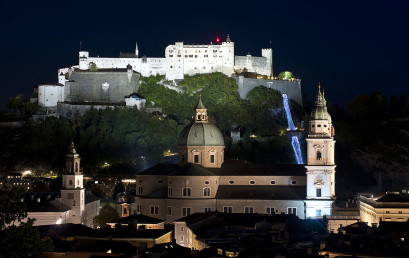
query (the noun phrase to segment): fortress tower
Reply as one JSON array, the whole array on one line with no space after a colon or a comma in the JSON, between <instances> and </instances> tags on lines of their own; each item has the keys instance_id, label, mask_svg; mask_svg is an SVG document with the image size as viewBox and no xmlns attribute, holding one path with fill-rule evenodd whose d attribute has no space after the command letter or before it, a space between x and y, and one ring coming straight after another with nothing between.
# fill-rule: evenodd
<instances>
[{"instance_id":1,"label":"fortress tower","mask_svg":"<svg viewBox=\"0 0 409 258\"><path fill-rule=\"evenodd\" d=\"M319 85L315 105L315 107L311 113L309 125L309 132L307 140L306 138L307 146L307 194L305 204L306 202L306 217L320 217L324 215L331 215L332 211L332 205L335 198L335 169L334 150L335 146L334 133L331 117L327 111L326 102L323 90L322 92Z\"/></svg>"},{"instance_id":2,"label":"fortress tower","mask_svg":"<svg viewBox=\"0 0 409 258\"><path fill-rule=\"evenodd\" d=\"M80 224L84 223L85 213L85 190L83 184L83 175L80 166L80 157L76 150L76 146L72 143L69 148L69 152L66 156L66 170L62 177L63 181L62 183L61 198L61 202L71 208L70 215L68 221L71 223Z\"/></svg>"}]
</instances>

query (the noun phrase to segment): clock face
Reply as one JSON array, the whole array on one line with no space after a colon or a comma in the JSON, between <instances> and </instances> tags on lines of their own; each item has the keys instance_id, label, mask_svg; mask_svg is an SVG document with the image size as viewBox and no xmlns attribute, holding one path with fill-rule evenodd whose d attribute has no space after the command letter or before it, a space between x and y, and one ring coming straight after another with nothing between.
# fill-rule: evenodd
<instances>
[{"instance_id":1,"label":"clock face","mask_svg":"<svg viewBox=\"0 0 409 258\"><path fill-rule=\"evenodd\" d=\"M74 193L68 193L68 199L74 199Z\"/></svg>"}]
</instances>

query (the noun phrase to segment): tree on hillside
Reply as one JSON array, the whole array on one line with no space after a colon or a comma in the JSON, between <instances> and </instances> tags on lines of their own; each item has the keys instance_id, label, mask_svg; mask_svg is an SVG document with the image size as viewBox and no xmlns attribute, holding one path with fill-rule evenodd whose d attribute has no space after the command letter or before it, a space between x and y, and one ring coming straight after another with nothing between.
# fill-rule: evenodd
<instances>
[{"instance_id":1,"label":"tree on hillside","mask_svg":"<svg viewBox=\"0 0 409 258\"><path fill-rule=\"evenodd\" d=\"M51 251L52 249L52 243L48 240L45 241L41 240L38 230L33 225L35 219L28 219L27 222L21 222L23 220L27 217L27 213L23 204L19 202L22 193L21 190L7 190L0 190L0 257L42 257L44 252ZM14 225L13 222L20 222L18 226Z\"/></svg>"},{"instance_id":2,"label":"tree on hillside","mask_svg":"<svg viewBox=\"0 0 409 258\"><path fill-rule=\"evenodd\" d=\"M97 215L94 219L94 225L96 225L98 227L107 227L107 225L106 223L112 222L120 218L119 214L118 214L117 210L110 205L109 204L105 204L101 209L99 215Z\"/></svg>"}]
</instances>

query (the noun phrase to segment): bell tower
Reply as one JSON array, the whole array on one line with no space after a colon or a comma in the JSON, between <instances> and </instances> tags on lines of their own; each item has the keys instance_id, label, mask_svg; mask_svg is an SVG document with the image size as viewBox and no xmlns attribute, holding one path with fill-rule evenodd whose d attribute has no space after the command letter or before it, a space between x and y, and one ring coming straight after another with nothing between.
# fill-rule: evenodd
<instances>
[{"instance_id":1,"label":"bell tower","mask_svg":"<svg viewBox=\"0 0 409 258\"><path fill-rule=\"evenodd\" d=\"M307 178L306 215L308 217L319 217L332 214L332 206L335 199L335 155L334 150L335 146L334 133L334 129L332 125L332 120L327 110L326 102L324 92L318 84L318 90L314 108L311 113L309 125L309 133L306 139L307 145Z\"/></svg>"},{"instance_id":2,"label":"bell tower","mask_svg":"<svg viewBox=\"0 0 409 258\"><path fill-rule=\"evenodd\" d=\"M70 223L81 224L84 222L85 202L85 190L83 186L83 177L82 170L80 166L80 157L74 144L72 142L69 148L69 152L66 156L66 168L62 178L61 202L71 208L69 220Z\"/></svg>"}]
</instances>

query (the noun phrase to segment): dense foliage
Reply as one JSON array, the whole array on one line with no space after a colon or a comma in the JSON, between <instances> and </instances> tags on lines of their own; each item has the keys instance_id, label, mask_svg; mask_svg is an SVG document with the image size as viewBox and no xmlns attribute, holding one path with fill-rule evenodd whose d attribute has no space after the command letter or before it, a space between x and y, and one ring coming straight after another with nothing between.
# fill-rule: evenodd
<instances>
[{"instance_id":1,"label":"dense foliage","mask_svg":"<svg viewBox=\"0 0 409 258\"><path fill-rule=\"evenodd\" d=\"M105 204L101 209L98 215L94 218L94 222L95 226L103 228L108 226L106 223L112 222L120 218L119 214L118 214L117 210L110 205L109 204Z\"/></svg>"},{"instance_id":2,"label":"dense foliage","mask_svg":"<svg viewBox=\"0 0 409 258\"><path fill-rule=\"evenodd\" d=\"M38 231L37 228L33 227L34 219L28 219L26 223L21 221L27 218L27 214L24 205L19 202L22 192L19 190L6 190L0 190L0 257L42 257L44 252L52 250L52 244L50 241L42 240ZM13 222L19 222L17 227Z\"/></svg>"}]
</instances>

